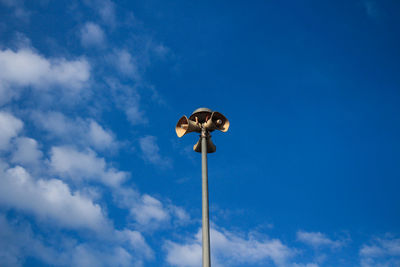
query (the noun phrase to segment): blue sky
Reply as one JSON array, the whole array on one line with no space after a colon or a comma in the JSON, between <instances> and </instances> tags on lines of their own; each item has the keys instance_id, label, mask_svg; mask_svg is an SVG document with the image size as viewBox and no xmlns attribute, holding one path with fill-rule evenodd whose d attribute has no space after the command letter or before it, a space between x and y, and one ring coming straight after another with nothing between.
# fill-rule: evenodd
<instances>
[{"instance_id":1,"label":"blue sky","mask_svg":"<svg viewBox=\"0 0 400 267\"><path fill-rule=\"evenodd\" d=\"M327 1L167 1L114 1L109 0L51 1L0 0L0 266L201 266L201 174L200 155L191 150L198 137L192 134L179 139L173 130L177 120L203 106L222 112L230 119L231 127L227 133L212 133L217 152L209 155L209 174L212 266L321 267L325 266L390 267L400 266L400 199L399 190L400 137L400 2L387 0Z\"/></svg>"}]
</instances>

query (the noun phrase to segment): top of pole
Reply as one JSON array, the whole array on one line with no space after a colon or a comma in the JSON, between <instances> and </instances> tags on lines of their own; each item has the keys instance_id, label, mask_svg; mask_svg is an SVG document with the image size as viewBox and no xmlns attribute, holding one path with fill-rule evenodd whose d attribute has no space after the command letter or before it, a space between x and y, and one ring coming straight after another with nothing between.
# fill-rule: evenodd
<instances>
[{"instance_id":1,"label":"top of pole","mask_svg":"<svg viewBox=\"0 0 400 267\"><path fill-rule=\"evenodd\" d=\"M208 108L202 107L203 108L199 108L195 110L192 114L194 114L200 112L208 112L212 113L212 110Z\"/></svg>"},{"instance_id":2,"label":"top of pole","mask_svg":"<svg viewBox=\"0 0 400 267\"><path fill-rule=\"evenodd\" d=\"M203 123L207 121L206 120L207 116L209 119L213 111L210 109L206 108L202 107L204 108L199 108L195 110L189 118L191 120L195 121L195 117L197 117L199 123Z\"/></svg>"}]
</instances>

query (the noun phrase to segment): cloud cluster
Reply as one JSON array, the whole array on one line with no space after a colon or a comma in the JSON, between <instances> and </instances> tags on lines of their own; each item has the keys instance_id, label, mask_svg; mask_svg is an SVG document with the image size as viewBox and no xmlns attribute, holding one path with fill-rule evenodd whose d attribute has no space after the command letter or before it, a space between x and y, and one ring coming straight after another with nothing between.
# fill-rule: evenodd
<instances>
[{"instance_id":1,"label":"cloud cluster","mask_svg":"<svg viewBox=\"0 0 400 267\"><path fill-rule=\"evenodd\" d=\"M0 262L9 266L21 266L29 256L52 266L141 266L155 257L155 253L147 241L145 234L149 229L153 232L187 222L191 219L184 209L173 204L167 199L158 198L127 187L126 183L133 187L130 173L117 169L110 159L119 152L121 141L102 121L103 108L110 106L122 110L131 125L147 124L148 118L140 105L141 97L138 88L146 86L141 72L148 63L144 64L138 57L141 53L145 55L147 51L133 53L123 41L118 48L107 36L119 23L116 13L116 6L111 0L85 0L84 3L95 11L95 17L76 27L75 36L86 51L102 51L102 55L71 56L71 51L64 50L62 56L56 53L51 56L41 53L33 47L28 37L23 36L23 42L18 42L18 48L12 49L1 44L0 57L0 145ZM24 1L1 0L1 4L5 5L22 14ZM126 223L115 222L108 212L111 207L126 214ZM159 47L160 53L165 53L166 47ZM107 194L113 195L115 199L107 199ZM150 152L155 156L159 151ZM112 71L110 75L108 65Z\"/></svg>"},{"instance_id":2,"label":"cloud cluster","mask_svg":"<svg viewBox=\"0 0 400 267\"><path fill-rule=\"evenodd\" d=\"M89 148L83 151L78 150L68 146L53 146L47 155L40 150L38 142L33 138L22 136L24 122L9 112L1 111L0 115L1 127L5 128L0 133L1 147L3 154L9 155L9 163L6 156L0 159L0 210L13 210L21 214L34 217L39 224L45 226L51 226L58 230L68 229L80 232L83 230L95 233L95 239L101 240L94 243L90 239L84 242L74 241L76 245L63 247L61 252L42 242L29 231L29 224L25 225L22 233L16 234L14 240L7 242L0 242L0 247L4 248L5 254L0 253L0 261L17 265L27 256L31 255L53 265L82 266L108 266L112 265L125 266L140 265L144 259L150 259L154 258L154 253L140 232L126 228L119 230L114 227L112 221L107 215L103 207L94 200L89 194L84 193L86 187L84 182L94 181L109 187L118 195L124 190L122 186L128 175L109 166L106 161ZM143 209L149 209L145 217L137 218L139 225L146 216L151 221L151 216L155 216L156 220L163 221L161 217L155 215L155 211L165 214L166 219L170 217L170 210L156 199L146 194L142 196L138 191L132 191L135 198L130 198L129 205L144 205ZM6 240L10 239L14 231L18 231L12 227L5 216L1 215L0 221L3 225L5 230L0 233ZM93 129L100 140L107 139L100 125L91 122L89 129ZM41 178L29 172L24 166L37 170L45 176ZM20 242L25 239L25 244L32 244L32 248L26 250ZM79 185L74 191L68 183L72 180ZM178 212L184 212L175 207Z\"/></svg>"},{"instance_id":3,"label":"cloud cluster","mask_svg":"<svg viewBox=\"0 0 400 267\"><path fill-rule=\"evenodd\" d=\"M70 187L58 179L43 180L45 179L34 180L26 170L19 166L4 170L0 175L2 178L0 181L0 204L4 206L12 208L35 215L40 219L46 221L52 221L59 226L74 229L86 228L98 231L105 229L108 223L100 206L94 203L89 199L83 196L78 192L71 192Z\"/></svg>"},{"instance_id":4,"label":"cloud cluster","mask_svg":"<svg viewBox=\"0 0 400 267\"><path fill-rule=\"evenodd\" d=\"M109 240L106 245L99 242L82 242L66 236L61 233L53 231L51 235L43 236L33 232L28 224L10 220L0 214L0 262L6 266L22 266L26 257L33 257L51 266L78 266L82 267L95 266L142 266L144 260L153 258L154 254L140 233L136 231L127 230L114 232L114 238Z\"/></svg>"},{"instance_id":5,"label":"cloud cluster","mask_svg":"<svg viewBox=\"0 0 400 267\"><path fill-rule=\"evenodd\" d=\"M268 265L272 263L276 266L289 266L289 259L296 254L294 250L285 245L279 239L270 239L266 238L258 239L255 236L249 235L245 237L239 234L222 229L222 231L211 227L210 234L211 239L212 261L214 266L243 266L247 264L259 264ZM166 241L164 247L167 253L166 261L173 266L183 267L200 266L201 264L202 247L201 228L197 233L194 238L186 240L184 243L178 243L171 241Z\"/></svg>"},{"instance_id":6,"label":"cloud cluster","mask_svg":"<svg viewBox=\"0 0 400 267\"><path fill-rule=\"evenodd\" d=\"M24 122L9 112L1 111L0 116L0 127L5 128L0 133L3 154L8 156L0 159L0 210L13 210L21 214L34 217L39 225L50 226L60 231L64 229L80 232L95 233L95 240L91 238L81 241L65 241L60 252L51 245L41 241L42 237L29 231L29 223L22 227L14 227L3 214L0 220L5 230L0 233L6 240L10 239L14 232L20 231L12 241L0 243L6 254L0 254L0 260L17 266L29 255L51 265L84 266L140 266L144 260L154 259L154 251L148 244L140 231L129 228L116 229L103 206L96 202L97 197L90 193L92 183L108 187L113 193L121 208L128 209L132 221L131 225L142 231L155 230L186 223L191 219L185 210L167 201L163 202L154 197L123 186L130 174L115 169L92 149L78 144L79 149L71 145L51 146L47 153L41 150L39 142L30 137L24 136ZM70 134L91 140L88 145L101 150L114 142L114 136L93 120L71 119L58 112L46 113L34 113L29 118L33 118L37 125L62 143L74 141L64 137ZM22 240L33 247L27 249L21 244ZM58 234L58 238L68 240L68 237ZM74 184L76 189L72 189L70 183ZM28 170L36 170L33 174Z\"/></svg>"},{"instance_id":7,"label":"cloud cluster","mask_svg":"<svg viewBox=\"0 0 400 267\"><path fill-rule=\"evenodd\" d=\"M14 266L20 265L26 256L32 256L52 265L59 266L140 266L143 260L154 258L154 253L140 232L126 228L121 230L115 229L103 208L86 194L82 194L80 190L74 190L65 182L56 178L37 178L30 174L28 170L18 164L31 165L41 168L41 173L47 173L43 154L38 147L37 141L29 137L19 136L24 123L9 112L1 112L2 126L6 127L1 136L3 151L12 152L10 156L11 162L18 165L13 166L0 159L0 209L12 210L34 217L40 225L51 226L58 230L65 229L75 230L79 232L83 230L95 233L94 238L99 240L88 240L84 242L70 239L62 234L54 235L62 238L61 251L54 249L51 245L41 241L42 237L34 235L29 229L29 224L22 226L13 226L4 215L0 215L1 237L0 246L1 250L0 257L1 262ZM51 148L49 163L51 173L57 177L62 177L68 179L96 179L108 186L118 188L128 174L108 167L104 159L99 157L89 149L84 152L61 146Z\"/></svg>"},{"instance_id":8,"label":"cloud cluster","mask_svg":"<svg viewBox=\"0 0 400 267\"><path fill-rule=\"evenodd\" d=\"M364 244L361 248L359 252L360 258L360 262L362 267L390 266L400 266L400 238L385 237L383 238L377 238L372 240L370 244Z\"/></svg>"},{"instance_id":9,"label":"cloud cluster","mask_svg":"<svg viewBox=\"0 0 400 267\"><path fill-rule=\"evenodd\" d=\"M106 166L106 162L103 158L99 158L93 151L89 149L86 151L78 151L70 147L52 147L51 152L50 165L55 173L61 177L73 180L79 182L83 180L95 180L105 184L106 185L116 187L120 185L127 178L128 174Z\"/></svg>"},{"instance_id":10,"label":"cloud cluster","mask_svg":"<svg viewBox=\"0 0 400 267\"><path fill-rule=\"evenodd\" d=\"M68 60L64 58L52 58L48 59L32 50L28 48L24 48L17 51L9 50L11 49L0 50L0 105L6 103L13 97L17 96L16 89L24 87L31 87L40 90L47 90L51 88L61 87L67 89L69 93L75 94L84 87L90 77L90 64L84 59Z\"/></svg>"},{"instance_id":11,"label":"cloud cluster","mask_svg":"<svg viewBox=\"0 0 400 267\"><path fill-rule=\"evenodd\" d=\"M171 161L169 158L160 156L159 147L157 143L157 137L148 135L140 138L139 141L140 148L142 152L143 156L144 159L149 162L153 164L157 165L161 167L171 167Z\"/></svg>"},{"instance_id":12,"label":"cloud cluster","mask_svg":"<svg viewBox=\"0 0 400 267\"><path fill-rule=\"evenodd\" d=\"M298 231L297 234L297 240L302 242L315 248L326 247L331 248L333 249L342 247L345 243L344 240L333 240L329 238L324 234L320 232L314 232Z\"/></svg>"},{"instance_id":13,"label":"cloud cluster","mask_svg":"<svg viewBox=\"0 0 400 267\"><path fill-rule=\"evenodd\" d=\"M33 111L31 117L37 127L48 134L50 138L58 140L60 143L83 147L89 146L96 150L102 151L107 150L111 150L117 147L118 145L111 130L106 129L93 119L84 119L79 117L73 118L65 116L63 113L54 111L47 112Z\"/></svg>"},{"instance_id":14,"label":"cloud cluster","mask_svg":"<svg viewBox=\"0 0 400 267\"><path fill-rule=\"evenodd\" d=\"M147 194L141 194L136 190L129 188L121 188L113 193L116 201L121 208L129 209L130 216L134 219L137 228L143 231L153 231L157 229L161 229L170 228L171 226L184 225L188 224L190 221L190 215L182 208L173 204L168 200L162 201L154 197Z\"/></svg>"}]
</instances>

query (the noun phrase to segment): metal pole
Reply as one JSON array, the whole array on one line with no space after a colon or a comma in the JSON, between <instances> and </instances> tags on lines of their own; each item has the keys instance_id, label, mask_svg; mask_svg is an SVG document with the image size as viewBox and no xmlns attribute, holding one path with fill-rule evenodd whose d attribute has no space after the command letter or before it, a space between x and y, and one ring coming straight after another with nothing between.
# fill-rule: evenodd
<instances>
[{"instance_id":1,"label":"metal pole","mask_svg":"<svg viewBox=\"0 0 400 267\"><path fill-rule=\"evenodd\" d=\"M210 252L210 245L209 222L209 211L208 188L208 178L207 155L207 134L208 136L207 130L203 128L201 132L201 141L202 163L202 253L203 257L202 261L203 263L203 267L211 267Z\"/></svg>"}]
</instances>

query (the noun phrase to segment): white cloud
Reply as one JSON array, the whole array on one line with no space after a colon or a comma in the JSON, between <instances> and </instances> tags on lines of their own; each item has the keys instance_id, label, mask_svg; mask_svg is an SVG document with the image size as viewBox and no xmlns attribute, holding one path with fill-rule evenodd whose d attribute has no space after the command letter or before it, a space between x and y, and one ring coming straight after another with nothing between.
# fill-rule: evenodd
<instances>
[{"instance_id":1,"label":"white cloud","mask_svg":"<svg viewBox=\"0 0 400 267\"><path fill-rule=\"evenodd\" d=\"M22 128L23 126L23 122L11 114L6 112L0 111L0 150L6 149L8 148L10 144L10 140L14 137L16 137Z\"/></svg>"},{"instance_id":2,"label":"white cloud","mask_svg":"<svg viewBox=\"0 0 400 267\"><path fill-rule=\"evenodd\" d=\"M32 118L36 125L49 133L52 137L56 137L66 143L84 146L90 145L94 148L101 151L108 149L114 149L117 145L113 133L109 130L104 128L92 119L74 118L76 119L69 118L59 112L50 112L46 113L38 112L32 112Z\"/></svg>"},{"instance_id":3,"label":"white cloud","mask_svg":"<svg viewBox=\"0 0 400 267\"><path fill-rule=\"evenodd\" d=\"M131 266L133 261L132 255L128 251L121 247L115 247L110 249L104 250L98 251L100 250L93 249L89 246L84 244L76 247L73 255L72 262L72 266L78 266L82 267L91 266Z\"/></svg>"},{"instance_id":4,"label":"white cloud","mask_svg":"<svg viewBox=\"0 0 400 267\"><path fill-rule=\"evenodd\" d=\"M400 238L377 238L368 244L364 244L361 248L359 252L361 264L362 267L389 266L400 266Z\"/></svg>"},{"instance_id":5,"label":"white cloud","mask_svg":"<svg viewBox=\"0 0 400 267\"><path fill-rule=\"evenodd\" d=\"M24 7L23 1L17 0L0 0L0 4L1 3L8 7L13 8L14 13L15 17L21 20L26 22L29 21L31 13Z\"/></svg>"},{"instance_id":6,"label":"white cloud","mask_svg":"<svg viewBox=\"0 0 400 267\"><path fill-rule=\"evenodd\" d=\"M61 58L47 59L31 50L27 49L22 49L17 52L7 49L0 51L0 80L3 82L21 86L28 86L45 87L49 85L60 85L75 88L81 88L89 78L89 65L86 60L82 59L71 61Z\"/></svg>"},{"instance_id":7,"label":"white cloud","mask_svg":"<svg viewBox=\"0 0 400 267\"><path fill-rule=\"evenodd\" d=\"M97 231L103 230L107 227L108 223L103 214L101 207L82 195L78 192L71 192L69 186L57 179L44 180L42 179L35 181L24 168L19 166L8 169L1 173L0 186L0 204L4 206L31 213L43 220L52 221L61 226L74 229L85 228Z\"/></svg>"},{"instance_id":8,"label":"white cloud","mask_svg":"<svg viewBox=\"0 0 400 267\"><path fill-rule=\"evenodd\" d=\"M291 266L296 267L319 267L319 265L315 263L313 263L301 264L295 263Z\"/></svg>"},{"instance_id":9,"label":"white cloud","mask_svg":"<svg viewBox=\"0 0 400 267\"><path fill-rule=\"evenodd\" d=\"M165 57L168 52L169 52L169 48L165 46L162 44L157 44L159 45L154 45L154 49L153 47L155 53L160 57Z\"/></svg>"},{"instance_id":10,"label":"white cloud","mask_svg":"<svg viewBox=\"0 0 400 267\"><path fill-rule=\"evenodd\" d=\"M107 82L108 87L112 89L111 90L113 95L113 99L115 102L117 108L124 111L126 115L129 122L133 125L145 124L148 123L148 120L143 109L140 108L140 96L135 88L135 87L128 86L121 84L118 80L108 78Z\"/></svg>"},{"instance_id":11,"label":"white cloud","mask_svg":"<svg viewBox=\"0 0 400 267\"><path fill-rule=\"evenodd\" d=\"M75 132L78 131L81 126L81 121L79 120L74 121L74 120L68 118L59 112L52 112L44 113L33 111L32 114L32 118L36 125L54 135L60 137L66 136L70 136L71 134L75 136Z\"/></svg>"},{"instance_id":12,"label":"white cloud","mask_svg":"<svg viewBox=\"0 0 400 267\"><path fill-rule=\"evenodd\" d=\"M111 167L107 167L104 158L97 157L96 153L91 150L82 151L78 151L70 147L52 147L51 152L50 166L54 172L64 178L68 178L74 181L79 182L86 180L94 180L113 187L117 187L128 177L127 173L119 171Z\"/></svg>"},{"instance_id":13,"label":"white cloud","mask_svg":"<svg viewBox=\"0 0 400 267\"><path fill-rule=\"evenodd\" d=\"M137 61L136 60L127 50L123 49L118 49L120 50L115 50L109 57L109 61L113 64L118 71L124 75L132 78L136 81L139 81L141 78L139 73Z\"/></svg>"},{"instance_id":14,"label":"white cloud","mask_svg":"<svg viewBox=\"0 0 400 267\"><path fill-rule=\"evenodd\" d=\"M169 205L168 207L170 211L171 215L172 216L178 220L175 221L179 224L184 224L190 221L190 216L183 208L173 205Z\"/></svg>"},{"instance_id":15,"label":"white cloud","mask_svg":"<svg viewBox=\"0 0 400 267\"><path fill-rule=\"evenodd\" d=\"M338 248L343 246L344 245L344 241L338 240L334 240L330 239L325 235L319 232L312 232L298 231L297 234L297 240L298 240L304 243L312 246L315 248L323 247Z\"/></svg>"},{"instance_id":16,"label":"white cloud","mask_svg":"<svg viewBox=\"0 0 400 267\"><path fill-rule=\"evenodd\" d=\"M201 243L196 242L189 244L181 244L175 243L171 241L167 241L165 244L165 248L167 251L167 256L166 260L169 264L173 266L184 267L200 267L202 259L202 250ZM212 265L215 265L214 261Z\"/></svg>"},{"instance_id":17,"label":"white cloud","mask_svg":"<svg viewBox=\"0 0 400 267\"><path fill-rule=\"evenodd\" d=\"M133 231L125 231L120 233L128 235L120 240L132 241L134 245L123 246L120 242L105 244L101 247L91 244L80 244L69 251L70 257L67 262L62 264L68 266L80 266L84 267L91 266L95 267L119 266L143 266L143 259L151 259L153 256L153 252L144 240L140 233ZM117 236L120 237L120 236L117 232Z\"/></svg>"},{"instance_id":18,"label":"white cloud","mask_svg":"<svg viewBox=\"0 0 400 267\"><path fill-rule=\"evenodd\" d=\"M141 197L139 202L135 204L131 211L135 218L137 222L143 225L149 225L155 222L157 224L163 221L169 220L169 214L160 201L146 194Z\"/></svg>"},{"instance_id":19,"label":"white cloud","mask_svg":"<svg viewBox=\"0 0 400 267\"><path fill-rule=\"evenodd\" d=\"M137 228L145 231L171 227L171 225L183 225L190 222L190 216L183 208L173 205L168 200L163 202L156 198L147 194L141 194L138 191L131 188L120 188L114 191L114 197L116 202L119 207L129 209L132 216L135 221L135 225Z\"/></svg>"},{"instance_id":20,"label":"white cloud","mask_svg":"<svg viewBox=\"0 0 400 267\"><path fill-rule=\"evenodd\" d=\"M97 1L98 4L97 9L100 15L104 22L108 23L111 27L112 26L116 23L115 9L115 5L112 1L108 0L101 0Z\"/></svg>"},{"instance_id":21,"label":"white cloud","mask_svg":"<svg viewBox=\"0 0 400 267\"><path fill-rule=\"evenodd\" d=\"M115 231L114 235L114 239L77 242L79 241L64 236L59 232L51 232L51 235L45 237L38 235L38 231L32 232L30 225L25 222L21 223L21 220L9 222L6 217L0 214L0 262L6 266L25 266L24 262L27 257L31 257L39 260L52 266L81 266L85 267L96 266L143 266L143 259L153 259L154 253L139 232L129 230Z\"/></svg>"},{"instance_id":22,"label":"white cloud","mask_svg":"<svg viewBox=\"0 0 400 267\"><path fill-rule=\"evenodd\" d=\"M129 121L134 125L137 125L143 123L147 123L147 120L145 116L143 111L139 109L139 106L133 105L128 105L125 110L125 112Z\"/></svg>"},{"instance_id":23,"label":"white cloud","mask_svg":"<svg viewBox=\"0 0 400 267\"><path fill-rule=\"evenodd\" d=\"M383 256L387 253L384 248L379 245L363 245L361 249L360 250L360 255L364 257L379 257Z\"/></svg>"},{"instance_id":24,"label":"white cloud","mask_svg":"<svg viewBox=\"0 0 400 267\"><path fill-rule=\"evenodd\" d=\"M107 131L101 126L96 122L90 119L89 124L89 130L88 135L89 139L94 147L98 148L98 149L110 147L114 145L114 139L110 131Z\"/></svg>"},{"instance_id":25,"label":"white cloud","mask_svg":"<svg viewBox=\"0 0 400 267\"><path fill-rule=\"evenodd\" d=\"M249 235L247 238L235 233L224 230L219 230L212 228L210 232L212 256L212 261L214 266L242 266L248 264L261 264L265 265L271 261L278 266L288 266L288 259L293 256L294 251L285 245L278 239L257 239L253 236ZM189 240L183 244L176 243L171 241L167 241L164 246L167 253L167 262L173 266L185 267L200 266L201 264L202 247L201 242L201 228L194 238Z\"/></svg>"},{"instance_id":26,"label":"white cloud","mask_svg":"<svg viewBox=\"0 0 400 267\"><path fill-rule=\"evenodd\" d=\"M115 5L112 1L108 0L85 0L84 3L91 7L96 11L103 21L105 23L109 26L113 27L115 25L116 21L115 9Z\"/></svg>"},{"instance_id":27,"label":"white cloud","mask_svg":"<svg viewBox=\"0 0 400 267\"><path fill-rule=\"evenodd\" d=\"M56 251L46 246L39 240L35 239L31 229L26 225L14 225L13 223L9 223L5 217L0 213L0 261L3 266L23 266L24 258L28 256L37 258L54 265L56 260L55 256Z\"/></svg>"},{"instance_id":28,"label":"white cloud","mask_svg":"<svg viewBox=\"0 0 400 267\"><path fill-rule=\"evenodd\" d=\"M81 43L83 46L88 47L94 47L92 46L99 47L103 47L105 44L105 35L103 31L99 25L92 22L86 22L82 27L80 31Z\"/></svg>"},{"instance_id":29,"label":"white cloud","mask_svg":"<svg viewBox=\"0 0 400 267\"><path fill-rule=\"evenodd\" d=\"M48 59L37 53L27 48L24 48L17 51L13 51L9 49L4 50L0 50L0 97L2 97L0 104L5 103L17 95L16 88L31 86L37 89L43 90L52 86L60 86L66 89L71 93L75 93L85 86L89 79L90 75L90 67L88 63L85 59L80 59L69 61L64 58L52 58Z\"/></svg>"},{"instance_id":30,"label":"white cloud","mask_svg":"<svg viewBox=\"0 0 400 267\"><path fill-rule=\"evenodd\" d=\"M128 243L131 249L135 251L137 253L141 255L143 255L144 258L151 259L154 257L154 252L150 247L145 240L143 236L140 232L124 229L126 230L120 231L116 231L117 238Z\"/></svg>"},{"instance_id":31,"label":"white cloud","mask_svg":"<svg viewBox=\"0 0 400 267\"><path fill-rule=\"evenodd\" d=\"M157 143L157 138L154 136L146 136L139 139L139 143L142 153L144 159L149 162L158 166L163 167L171 167L171 160L168 158L160 156L159 147Z\"/></svg>"},{"instance_id":32,"label":"white cloud","mask_svg":"<svg viewBox=\"0 0 400 267\"><path fill-rule=\"evenodd\" d=\"M20 137L15 140L16 147L15 148L12 153L12 157L11 160L12 162L30 166L38 166L42 157L42 153L38 148L38 146L37 141L31 138L24 137Z\"/></svg>"}]
</instances>

